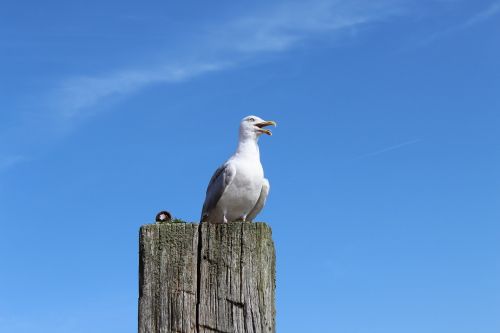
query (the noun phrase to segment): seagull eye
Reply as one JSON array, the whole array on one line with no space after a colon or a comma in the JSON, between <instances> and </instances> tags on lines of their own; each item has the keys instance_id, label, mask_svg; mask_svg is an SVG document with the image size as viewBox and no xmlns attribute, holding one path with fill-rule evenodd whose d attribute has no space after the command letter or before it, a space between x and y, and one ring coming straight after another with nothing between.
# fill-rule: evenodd
<instances>
[{"instance_id":1,"label":"seagull eye","mask_svg":"<svg viewBox=\"0 0 500 333\"><path fill-rule=\"evenodd\" d=\"M253 122L255 121L255 118L251 117L252 118L248 118L248 121Z\"/></svg>"}]
</instances>

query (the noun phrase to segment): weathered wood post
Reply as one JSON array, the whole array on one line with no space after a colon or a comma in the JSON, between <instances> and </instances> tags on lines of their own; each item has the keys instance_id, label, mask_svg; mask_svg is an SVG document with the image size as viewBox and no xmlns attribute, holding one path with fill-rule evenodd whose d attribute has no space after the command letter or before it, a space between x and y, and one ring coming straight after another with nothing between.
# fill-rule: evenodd
<instances>
[{"instance_id":1,"label":"weathered wood post","mask_svg":"<svg viewBox=\"0 0 500 333\"><path fill-rule=\"evenodd\" d=\"M139 277L139 333L188 333L223 332L254 333L275 332L275 253L270 227L264 223L193 224L187 223L162 223L142 226L140 230Z\"/></svg>"}]
</instances>

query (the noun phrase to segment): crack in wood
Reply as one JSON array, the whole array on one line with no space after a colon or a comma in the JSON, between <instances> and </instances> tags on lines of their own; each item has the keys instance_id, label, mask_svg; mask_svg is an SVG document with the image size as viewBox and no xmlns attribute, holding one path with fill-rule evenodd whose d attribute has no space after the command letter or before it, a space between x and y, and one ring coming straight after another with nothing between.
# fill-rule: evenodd
<instances>
[{"instance_id":1,"label":"crack in wood","mask_svg":"<svg viewBox=\"0 0 500 333\"><path fill-rule=\"evenodd\" d=\"M200 223L198 227L198 235L197 258L197 262L196 260L197 268L197 277L196 282L197 280L196 295L196 309L195 313L196 333L200 332L200 326L199 322L200 318L200 298L201 286L200 288L201 282L201 264L202 258L201 260L202 244L202 235L203 223Z\"/></svg>"},{"instance_id":2,"label":"crack in wood","mask_svg":"<svg viewBox=\"0 0 500 333\"><path fill-rule=\"evenodd\" d=\"M240 308L244 308L245 307L245 303L239 302L228 298L224 299L231 304L235 306Z\"/></svg>"},{"instance_id":3,"label":"crack in wood","mask_svg":"<svg viewBox=\"0 0 500 333\"><path fill-rule=\"evenodd\" d=\"M225 331L217 329L218 328L211 327L207 325L200 325L201 328L207 329L213 332L222 333L232 333L234 332Z\"/></svg>"}]
</instances>

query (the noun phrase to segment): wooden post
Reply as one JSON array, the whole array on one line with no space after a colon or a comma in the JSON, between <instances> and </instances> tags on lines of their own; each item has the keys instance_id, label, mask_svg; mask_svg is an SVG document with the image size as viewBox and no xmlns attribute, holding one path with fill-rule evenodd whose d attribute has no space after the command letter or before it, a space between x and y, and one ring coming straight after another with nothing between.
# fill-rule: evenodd
<instances>
[{"instance_id":1,"label":"wooden post","mask_svg":"<svg viewBox=\"0 0 500 333\"><path fill-rule=\"evenodd\" d=\"M143 225L140 230L139 333L209 333L213 332L236 333L254 333L275 332L275 253L270 227L263 223L195 224L173 223Z\"/></svg>"}]
</instances>

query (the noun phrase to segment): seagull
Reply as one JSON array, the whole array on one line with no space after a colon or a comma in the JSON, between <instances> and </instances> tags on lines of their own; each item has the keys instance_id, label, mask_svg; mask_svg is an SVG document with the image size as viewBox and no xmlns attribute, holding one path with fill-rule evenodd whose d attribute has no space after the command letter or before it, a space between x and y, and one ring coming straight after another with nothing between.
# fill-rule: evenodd
<instances>
[{"instance_id":1,"label":"seagull","mask_svg":"<svg viewBox=\"0 0 500 333\"><path fill-rule=\"evenodd\" d=\"M206 190L206 196L201 215L201 222L220 223L225 223L237 221L246 222L252 222L264 207L270 186L268 180L264 177L264 173L260 158L258 142L260 135L265 134L271 136L272 132L264 127L272 125L276 127L276 121L266 121L256 116L251 115L242 119L239 129L239 139L236 151L226 162L215 171Z\"/></svg>"}]
</instances>

